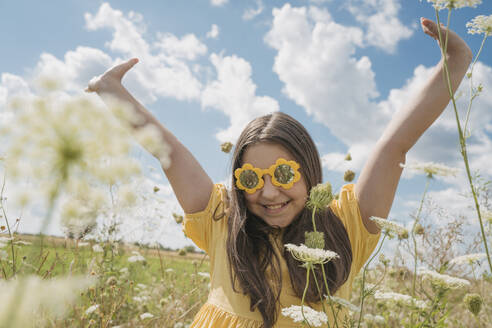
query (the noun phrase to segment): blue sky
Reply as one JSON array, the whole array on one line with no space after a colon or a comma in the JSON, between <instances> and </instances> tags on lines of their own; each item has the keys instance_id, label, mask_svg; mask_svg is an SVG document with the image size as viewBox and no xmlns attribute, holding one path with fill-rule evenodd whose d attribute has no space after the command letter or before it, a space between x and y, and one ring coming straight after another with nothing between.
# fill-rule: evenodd
<instances>
[{"instance_id":1,"label":"blue sky","mask_svg":"<svg viewBox=\"0 0 492 328\"><path fill-rule=\"evenodd\" d=\"M439 51L435 42L420 31L419 17L435 18L434 9L427 1L399 0L302 1L228 0L144 1L0 1L0 39L3 44L0 65L0 120L9 100L20 92L36 92L31 83L40 73L64 80L68 93L75 94L82 91L89 79L122 60L136 56L140 62L123 82L128 89L194 153L214 181L224 181L229 176L230 156L219 151L222 141L233 141L250 119L273 110L281 110L301 121L312 135L323 158L325 177L337 187L341 186L343 171L350 169L359 172L372 146L393 114L408 101L439 59ZM485 46L475 73L475 81L483 83L485 91L476 102L471 121L474 133L470 139L472 166L490 180L492 169L489 164L492 159L492 92L492 48L490 41ZM450 107L409 153L407 161L436 162L462 168L452 113ZM424 186L425 179L405 171L390 216L401 222L407 222L418 201ZM467 188L464 175L460 173L456 178L436 179L433 183L431 196L451 213L469 213L468 205L458 194ZM452 28L465 39L476 54L482 37L467 34L465 24L478 14L492 15L492 4L489 0L475 9L461 9L453 12ZM179 211L164 177L158 170L157 162L142 152L138 154L148 169L149 183L161 186L172 211ZM153 238L169 246L179 246L186 242L177 227ZM341 160L348 151L354 160L348 163ZM168 211L162 225L171 220ZM136 239L146 239L144 230ZM53 234L60 231L55 227L51 227Z\"/></svg>"}]
</instances>

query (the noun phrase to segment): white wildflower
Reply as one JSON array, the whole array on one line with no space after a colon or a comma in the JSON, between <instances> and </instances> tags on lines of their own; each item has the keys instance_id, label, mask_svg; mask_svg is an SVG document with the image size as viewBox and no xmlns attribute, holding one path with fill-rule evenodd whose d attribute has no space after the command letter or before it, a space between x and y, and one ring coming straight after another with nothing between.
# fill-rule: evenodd
<instances>
[{"instance_id":1,"label":"white wildflower","mask_svg":"<svg viewBox=\"0 0 492 328\"><path fill-rule=\"evenodd\" d=\"M0 322L4 325L10 327L44 327L48 325L47 318L63 318L71 307L76 301L82 291L94 284L94 280L86 277L69 277L48 279L44 280L37 276L26 276L6 281L0 281L1 301L3 305L0 309ZM21 296L14 309L9 306L17 298L19 291ZM8 317L11 317L11 322L7 322Z\"/></svg>"},{"instance_id":2,"label":"white wildflower","mask_svg":"<svg viewBox=\"0 0 492 328\"><path fill-rule=\"evenodd\" d=\"M419 163L416 162L407 164L400 163L401 167L412 170L421 172L425 174L431 179L434 175L443 176L455 176L459 171L459 169L449 167L445 165L438 163L429 162L425 163Z\"/></svg>"},{"instance_id":3,"label":"white wildflower","mask_svg":"<svg viewBox=\"0 0 492 328\"><path fill-rule=\"evenodd\" d=\"M285 246L287 250L291 253L296 260L307 263L318 264L323 264L328 262L336 258L340 258L338 254L332 251L315 248L310 248L302 244L298 246L293 244L286 244Z\"/></svg>"},{"instance_id":4,"label":"white wildflower","mask_svg":"<svg viewBox=\"0 0 492 328\"><path fill-rule=\"evenodd\" d=\"M385 324L386 321L385 318L380 315L373 315L368 313L364 315L364 321L366 322L378 324Z\"/></svg>"},{"instance_id":5,"label":"white wildflower","mask_svg":"<svg viewBox=\"0 0 492 328\"><path fill-rule=\"evenodd\" d=\"M470 264L478 263L486 258L486 254L484 253L472 253L474 254L470 254L459 256L453 259L448 263L451 264L462 265L465 264Z\"/></svg>"},{"instance_id":6,"label":"white wildflower","mask_svg":"<svg viewBox=\"0 0 492 328\"><path fill-rule=\"evenodd\" d=\"M141 314L140 317L141 320L144 320L148 318L153 318L154 316L154 315L148 312Z\"/></svg>"},{"instance_id":7,"label":"white wildflower","mask_svg":"<svg viewBox=\"0 0 492 328\"><path fill-rule=\"evenodd\" d=\"M134 142L128 129L120 123L107 109L97 105L84 97L70 98L56 94L49 94L23 101L15 111L14 121L10 124L16 129L7 129L2 132L7 139L5 166L14 180L27 179L35 185L33 189L44 200L50 200L60 192L75 193L71 188L78 185L74 181L90 181L95 184L106 184L129 179L141 173L140 165L136 159L131 158L131 152ZM128 169L117 169L118 165ZM40 197L30 197L35 200Z\"/></svg>"},{"instance_id":8,"label":"white wildflower","mask_svg":"<svg viewBox=\"0 0 492 328\"><path fill-rule=\"evenodd\" d=\"M198 275L202 277L210 279L210 273L206 272L198 272Z\"/></svg>"},{"instance_id":9,"label":"white wildflower","mask_svg":"<svg viewBox=\"0 0 492 328\"><path fill-rule=\"evenodd\" d=\"M427 302L415 299L408 295L392 292L386 292L376 291L374 295L374 298L380 300L388 301L403 305L410 306L416 306L417 308L424 309L428 306Z\"/></svg>"},{"instance_id":10,"label":"white wildflower","mask_svg":"<svg viewBox=\"0 0 492 328\"><path fill-rule=\"evenodd\" d=\"M94 244L92 248L94 252L99 253L104 252L103 248L98 244Z\"/></svg>"},{"instance_id":11,"label":"white wildflower","mask_svg":"<svg viewBox=\"0 0 492 328\"><path fill-rule=\"evenodd\" d=\"M169 268L165 270L165 272L169 273L173 273L176 271L174 269L170 268Z\"/></svg>"},{"instance_id":12,"label":"white wildflower","mask_svg":"<svg viewBox=\"0 0 492 328\"><path fill-rule=\"evenodd\" d=\"M465 26L468 27L468 33L473 34L483 34L490 35L492 32L492 15L487 16L483 15L479 15L474 18L469 22Z\"/></svg>"},{"instance_id":13,"label":"white wildflower","mask_svg":"<svg viewBox=\"0 0 492 328\"><path fill-rule=\"evenodd\" d=\"M303 323L307 321L308 324L315 327L319 327L323 324L325 324L328 322L328 318L324 312L319 312L307 306L298 306L294 305L287 308L282 308L281 312L283 316L290 317L295 322Z\"/></svg>"},{"instance_id":14,"label":"white wildflower","mask_svg":"<svg viewBox=\"0 0 492 328\"><path fill-rule=\"evenodd\" d=\"M87 315L88 315L92 313L99 308L100 305L98 304L96 304L91 306L85 311L86 316Z\"/></svg>"},{"instance_id":15,"label":"white wildflower","mask_svg":"<svg viewBox=\"0 0 492 328\"><path fill-rule=\"evenodd\" d=\"M0 259L3 260L7 260L8 256L8 253L4 250L0 250Z\"/></svg>"},{"instance_id":16,"label":"white wildflower","mask_svg":"<svg viewBox=\"0 0 492 328\"><path fill-rule=\"evenodd\" d=\"M78 196L69 197L61 206L60 216L61 218L61 223L66 235L70 238L81 239L89 233L93 231L97 225L97 219L100 209L99 204L91 197L96 193L88 193L86 194L81 194Z\"/></svg>"},{"instance_id":17,"label":"white wildflower","mask_svg":"<svg viewBox=\"0 0 492 328\"><path fill-rule=\"evenodd\" d=\"M443 274L438 273L434 271L428 270L424 268L419 268L416 273L421 276L426 280L430 280L433 283L441 286L445 288L455 289L470 286L470 282L464 279L458 278Z\"/></svg>"},{"instance_id":18,"label":"white wildflower","mask_svg":"<svg viewBox=\"0 0 492 328\"><path fill-rule=\"evenodd\" d=\"M342 306L347 308L348 310L353 312L355 313L359 313L360 311L360 307L358 307L345 299L334 296L329 296L330 299L335 303Z\"/></svg>"},{"instance_id":19,"label":"white wildflower","mask_svg":"<svg viewBox=\"0 0 492 328\"><path fill-rule=\"evenodd\" d=\"M149 296L145 295L140 295L142 296L134 296L133 299L135 302L141 303L145 303L149 301L150 300Z\"/></svg>"},{"instance_id":20,"label":"white wildflower","mask_svg":"<svg viewBox=\"0 0 492 328\"><path fill-rule=\"evenodd\" d=\"M30 242L19 240L13 243L16 245L31 245L32 243Z\"/></svg>"},{"instance_id":21,"label":"white wildflower","mask_svg":"<svg viewBox=\"0 0 492 328\"><path fill-rule=\"evenodd\" d=\"M15 238L11 237L0 237L0 242L3 243L10 243L8 242L12 240Z\"/></svg>"},{"instance_id":22,"label":"white wildflower","mask_svg":"<svg viewBox=\"0 0 492 328\"><path fill-rule=\"evenodd\" d=\"M448 8L451 9L456 9L466 7L471 7L475 8L478 5L482 3L482 0L427 0L428 2L433 3L433 5L436 9L440 10Z\"/></svg>"},{"instance_id":23,"label":"white wildflower","mask_svg":"<svg viewBox=\"0 0 492 328\"><path fill-rule=\"evenodd\" d=\"M395 235L393 234L399 235L403 235L407 234L408 236L408 230L404 227L400 225L383 218L372 216L370 218L371 222L372 221L381 229L383 230L391 236Z\"/></svg>"},{"instance_id":24,"label":"white wildflower","mask_svg":"<svg viewBox=\"0 0 492 328\"><path fill-rule=\"evenodd\" d=\"M136 286L137 289L143 290L147 288L147 285L140 283L139 282Z\"/></svg>"},{"instance_id":25,"label":"white wildflower","mask_svg":"<svg viewBox=\"0 0 492 328\"><path fill-rule=\"evenodd\" d=\"M146 260L145 259L138 251L133 251L132 253L133 255L128 258L128 261L132 263L142 261L142 262Z\"/></svg>"}]
</instances>

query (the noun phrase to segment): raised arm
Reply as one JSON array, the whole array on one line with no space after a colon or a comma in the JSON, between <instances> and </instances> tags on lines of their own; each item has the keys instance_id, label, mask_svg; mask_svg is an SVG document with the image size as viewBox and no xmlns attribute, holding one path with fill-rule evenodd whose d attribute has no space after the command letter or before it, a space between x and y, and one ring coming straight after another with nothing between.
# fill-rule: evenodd
<instances>
[{"instance_id":1,"label":"raised arm","mask_svg":"<svg viewBox=\"0 0 492 328\"><path fill-rule=\"evenodd\" d=\"M166 175L181 206L185 213L193 213L204 209L208 202L213 186L213 182L189 150L166 128L127 91L123 86L121 82L123 77L139 60L135 58L109 69L103 74L91 80L87 89L88 92L96 92L109 106L113 99L127 103L132 107L136 114L142 116L138 124L133 124L134 129L138 129L149 124L154 125L162 135L163 139L171 148L171 155L170 153L171 165L167 168L163 168Z\"/></svg>"},{"instance_id":2,"label":"raised arm","mask_svg":"<svg viewBox=\"0 0 492 328\"><path fill-rule=\"evenodd\" d=\"M380 138L362 170L355 187L355 192L358 198L362 219L367 229L374 233L378 231L376 225L369 220L370 215L386 218L390 210L402 171L399 164L405 162L406 154L426 130L440 115L450 101L449 91L443 74L444 68L444 62L443 57L435 68L430 78L422 88L407 105L396 113ZM455 92L462 80L472 59L472 54L466 43L454 32L449 31L449 35L446 58L449 69L453 92ZM421 23L424 32L439 41L437 25L432 21L422 18ZM445 35L446 30L443 26L440 31Z\"/></svg>"}]
</instances>

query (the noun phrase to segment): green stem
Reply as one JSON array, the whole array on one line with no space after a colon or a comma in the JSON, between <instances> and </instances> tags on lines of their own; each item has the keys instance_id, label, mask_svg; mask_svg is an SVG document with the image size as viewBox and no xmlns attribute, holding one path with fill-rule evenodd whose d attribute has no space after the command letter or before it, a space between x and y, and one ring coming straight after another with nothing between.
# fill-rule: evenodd
<instances>
[{"instance_id":1,"label":"green stem","mask_svg":"<svg viewBox=\"0 0 492 328\"><path fill-rule=\"evenodd\" d=\"M15 263L16 263L14 247L14 242L12 234L7 216L7 214L4 207L3 201L3 197L6 181L6 176L4 173L4 176L1 190L0 195L0 205L2 209L3 216L5 220L9 235L11 248L12 258L12 276L15 276L16 272L16 270ZM7 277L4 278L7 279Z\"/></svg>"},{"instance_id":2,"label":"green stem","mask_svg":"<svg viewBox=\"0 0 492 328\"><path fill-rule=\"evenodd\" d=\"M474 67L482 51L485 42L488 36L488 33L485 33L485 34L478 52L471 66L469 75L470 77L470 84L469 82L470 90L470 99L467 110L466 118L464 126L464 133L467 134L467 127L471 110L472 105L474 98L479 94L473 92L473 73ZM468 136L464 138L469 138L469 133Z\"/></svg>"},{"instance_id":3,"label":"green stem","mask_svg":"<svg viewBox=\"0 0 492 328\"><path fill-rule=\"evenodd\" d=\"M305 316L303 308L304 306L305 295L306 295L309 284L309 276L310 274L311 266L312 265L308 264L306 276L306 284L301 301L301 312L304 319L304 320L310 328L311 328L311 326L309 322Z\"/></svg>"},{"instance_id":4,"label":"green stem","mask_svg":"<svg viewBox=\"0 0 492 328\"><path fill-rule=\"evenodd\" d=\"M314 207L312 211L312 217L313 229L316 233L317 230L316 228L315 215L316 211L316 207Z\"/></svg>"},{"instance_id":5,"label":"green stem","mask_svg":"<svg viewBox=\"0 0 492 328\"><path fill-rule=\"evenodd\" d=\"M418 327L418 328L423 327L425 323L429 320L433 312L434 308L437 304L438 299L436 298L435 297L432 305L430 309L428 314L425 319Z\"/></svg>"},{"instance_id":6,"label":"green stem","mask_svg":"<svg viewBox=\"0 0 492 328\"><path fill-rule=\"evenodd\" d=\"M414 223L412 227L411 236L413 241L414 247L414 269L412 283L412 297L415 297L415 292L416 276L418 260L417 245L415 235L415 228L420 219L420 216L427 191L430 184L430 177L428 177L426 183L423 195L416 216ZM413 323L413 315L411 319L412 325Z\"/></svg>"},{"instance_id":7,"label":"green stem","mask_svg":"<svg viewBox=\"0 0 492 328\"><path fill-rule=\"evenodd\" d=\"M313 276L315 283L317 289L319 294L322 306L323 311L326 315L327 314L323 299L323 295L320 288L316 275L313 269ZM330 327L330 324L328 322L328 328Z\"/></svg>"},{"instance_id":8,"label":"green stem","mask_svg":"<svg viewBox=\"0 0 492 328\"><path fill-rule=\"evenodd\" d=\"M338 328L338 324L337 315L334 310L333 303L330 296L330 290L327 281L326 274L324 269L324 265L321 265L323 277L324 282L326 290L328 294L327 296L332 312L334 319L335 327Z\"/></svg>"},{"instance_id":9,"label":"green stem","mask_svg":"<svg viewBox=\"0 0 492 328\"><path fill-rule=\"evenodd\" d=\"M428 176L427 178L425 187L423 195L416 216L414 223L412 227L411 235L414 246L414 267L412 281L412 291L411 295L415 300L415 290L417 271L418 258L417 245L415 235L415 228L420 219L421 212L423 207L423 205L428 188L430 184L430 179L432 179ZM414 312L412 312L410 316L411 327L412 325L413 327L414 319Z\"/></svg>"},{"instance_id":10,"label":"green stem","mask_svg":"<svg viewBox=\"0 0 492 328\"><path fill-rule=\"evenodd\" d=\"M363 315L363 308L365 297L367 296L364 289L365 283L365 279L368 266L377 255L380 251L387 235L385 233L383 237L383 238L378 248L371 258L369 260L365 266L364 266L362 278L361 295L361 302L358 323L357 327L360 328L361 323Z\"/></svg>"},{"instance_id":11,"label":"green stem","mask_svg":"<svg viewBox=\"0 0 492 328\"><path fill-rule=\"evenodd\" d=\"M444 71L447 83L449 94L452 101L453 107L455 114L460 142L461 152L465 165L467 175L469 183L472 193L477 213L481 231L482 239L487 257L488 262L490 271L492 274L492 261L489 253L487 241L479 204L474 185L473 184L473 180L470 169L467 154L466 143L460 123L458 112L454 95L452 88L450 76L447 61L446 53L446 49L441 48L442 52L444 67ZM436 8L436 14L439 38L442 41L438 10ZM451 13L451 8L448 14L448 27Z\"/></svg>"}]
</instances>

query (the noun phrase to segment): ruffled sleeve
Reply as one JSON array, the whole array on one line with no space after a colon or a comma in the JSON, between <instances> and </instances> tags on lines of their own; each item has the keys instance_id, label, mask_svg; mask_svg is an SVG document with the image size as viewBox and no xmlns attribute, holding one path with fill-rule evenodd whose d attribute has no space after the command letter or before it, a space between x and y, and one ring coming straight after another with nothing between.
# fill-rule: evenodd
<instances>
[{"instance_id":1,"label":"ruffled sleeve","mask_svg":"<svg viewBox=\"0 0 492 328\"><path fill-rule=\"evenodd\" d=\"M338 216L346 228L351 244L353 256L352 267L354 274L358 273L373 252L379 241L380 233L373 234L368 231L362 221L358 201L356 198L354 190L354 184L349 184L344 186L343 186L338 199L332 201L330 207L334 213Z\"/></svg>"},{"instance_id":2,"label":"ruffled sleeve","mask_svg":"<svg viewBox=\"0 0 492 328\"><path fill-rule=\"evenodd\" d=\"M210 255L211 243L213 239L213 227L215 222L219 221L224 222L225 220L225 202L227 199L227 191L224 185L220 184L215 184L212 191L209 201L206 208L199 212L185 214L183 222L183 231L187 237L191 239L198 247Z\"/></svg>"}]
</instances>

